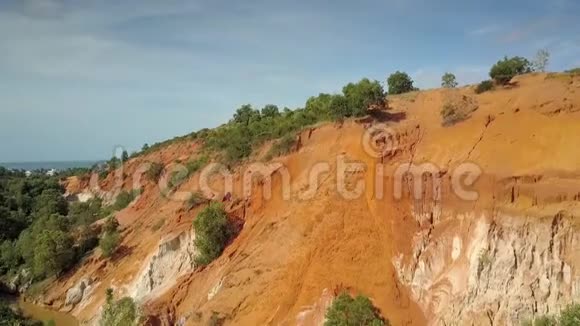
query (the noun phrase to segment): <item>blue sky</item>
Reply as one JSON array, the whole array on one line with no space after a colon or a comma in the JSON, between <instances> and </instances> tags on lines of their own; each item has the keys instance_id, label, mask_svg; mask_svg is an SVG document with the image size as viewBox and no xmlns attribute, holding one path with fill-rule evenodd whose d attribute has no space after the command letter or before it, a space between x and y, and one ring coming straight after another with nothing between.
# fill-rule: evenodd
<instances>
[{"instance_id":1,"label":"blue sky","mask_svg":"<svg viewBox=\"0 0 580 326\"><path fill-rule=\"evenodd\" d=\"M302 106L307 98L320 92L337 92L348 82L368 77L382 81L394 70L408 71L419 88L437 87L445 70L455 73L460 84L473 83L486 78L490 65L505 55L533 56L538 49L547 48L551 53L550 70L561 70L580 65L580 0L523 1L454 1L408 0L310 1L130 0L0 0L0 161L72 160L109 158L115 145L122 145L130 150L205 127L212 127L228 120L236 108L245 103L261 106L268 103L295 108Z\"/></svg>"}]
</instances>

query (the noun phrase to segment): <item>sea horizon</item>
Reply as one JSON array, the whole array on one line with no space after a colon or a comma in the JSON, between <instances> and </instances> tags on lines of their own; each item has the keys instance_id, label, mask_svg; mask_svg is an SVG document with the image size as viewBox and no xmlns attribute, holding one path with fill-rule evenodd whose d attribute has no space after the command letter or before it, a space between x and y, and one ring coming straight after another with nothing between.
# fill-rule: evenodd
<instances>
[{"instance_id":1,"label":"sea horizon","mask_svg":"<svg viewBox=\"0 0 580 326\"><path fill-rule=\"evenodd\" d=\"M8 169L15 170L24 170L28 171L41 170L49 170L53 169L62 171L73 168L90 168L95 164L104 162L106 160L73 160L69 161L34 161L12 162L0 162L0 166Z\"/></svg>"}]
</instances>

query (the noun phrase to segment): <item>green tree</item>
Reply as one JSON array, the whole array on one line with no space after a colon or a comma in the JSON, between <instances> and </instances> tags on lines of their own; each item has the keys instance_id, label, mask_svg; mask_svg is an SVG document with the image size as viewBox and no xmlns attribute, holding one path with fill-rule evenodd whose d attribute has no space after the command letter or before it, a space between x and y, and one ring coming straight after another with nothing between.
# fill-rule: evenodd
<instances>
[{"instance_id":1,"label":"green tree","mask_svg":"<svg viewBox=\"0 0 580 326\"><path fill-rule=\"evenodd\" d=\"M445 88L455 88L458 84L456 80L456 76L454 74L447 72L442 77L442 79L441 86Z\"/></svg>"},{"instance_id":2,"label":"green tree","mask_svg":"<svg viewBox=\"0 0 580 326\"><path fill-rule=\"evenodd\" d=\"M384 102L384 96L385 96L383 88L378 81L371 81L365 78L356 83L350 83L343 87L343 93L348 102L349 109L352 116L364 116L366 113L368 108L372 106L377 106L382 107Z\"/></svg>"},{"instance_id":3,"label":"green tree","mask_svg":"<svg viewBox=\"0 0 580 326\"><path fill-rule=\"evenodd\" d=\"M236 111L233 118L234 122L241 124L243 124L247 126L252 121L256 120L260 118L260 112L257 110L253 109L253 107L249 104L247 104L242 106L238 109Z\"/></svg>"},{"instance_id":4,"label":"green tree","mask_svg":"<svg viewBox=\"0 0 580 326\"><path fill-rule=\"evenodd\" d=\"M313 96L308 99L305 105L305 110L311 112L315 116L319 117L322 119L327 119L331 117L330 112L330 105L333 95L321 93L317 96ZM289 114L294 111L289 111L285 114Z\"/></svg>"},{"instance_id":5,"label":"green tree","mask_svg":"<svg viewBox=\"0 0 580 326\"><path fill-rule=\"evenodd\" d=\"M70 235L60 230L49 230L42 230L36 237L34 241L34 255L32 263L32 268L33 274L38 278L58 274L66 268L70 266L73 261L75 254L73 247L74 242Z\"/></svg>"},{"instance_id":6,"label":"green tree","mask_svg":"<svg viewBox=\"0 0 580 326\"><path fill-rule=\"evenodd\" d=\"M346 97L342 95L333 95L333 96L330 102L329 109L332 116L334 120L340 120L352 116L352 111L350 110L348 101Z\"/></svg>"},{"instance_id":7,"label":"green tree","mask_svg":"<svg viewBox=\"0 0 580 326\"><path fill-rule=\"evenodd\" d=\"M275 118L280 116L279 108L276 105L268 104L261 110L261 116L264 118Z\"/></svg>"},{"instance_id":8,"label":"green tree","mask_svg":"<svg viewBox=\"0 0 580 326\"><path fill-rule=\"evenodd\" d=\"M127 151L123 149L121 157L121 161L124 163L128 161L129 160L129 156Z\"/></svg>"},{"instance_id":9,"label":"green tree","mask_svg":"<svg viewBox=\"0 0 580 326\"><path fill-rule=\"evenodd\" d=\"M388 93L393 95L400 94L408 92L415 90L413 85L413 81L408 74L404 72L397 71L390 75L387 80L388 88Z\"/></svg>"},{"instance_id":10,"label":"green tree","mask_svg":"<svg viewBox=\"0 0 580 326\"><path fill-rule=\"evenodd\" d=\"M368 298L360 295L353 299L348 293L344 292L334 299L334 300L326 313L326 320L324 324L326 326L374 326L389 325L389 322L384 320Z\"/></svg>"},{"instance_id":11,"label":"green tree","mask_svg":"<svg viewBox=\"0 0 580 326\"><path fill-rule=\"evenodd\" d=\"M222 203L213 202L199 213L193 223L195 232L195 245L198 250L198 255L194 258L197 265L207 265L221 255L223 250L234 233L232 225L227 216Z\"/></svg>"},{"instance_id":12,"label":"green tree","mask_svg":"<svg viewBox=\"0 0 580 326\"><path fill-rule=\"evenodd\" d=\"M491 78L495 80L498 84L503 85L509 83L514 76L523 74L531 72L531 66L530 62L526 58L516 56L511 58L504 57L504 59L500 60L495 64L492 67L489 74Z\"/></svg>"},{"instance_id":13,"label":"green tree","mask_svg":"<svg viewBox=\"0 0 580 326\"><path fill-rule=\"evenodd\" d=\"M149 146L146 142L142 147L142 152L144 152L148 151L150 147Z\"/></svg>"},{"instance_id":14,"label":"green tree","mask_svg":"<svg viewBox=\"0 0 580 326\"><path fill-rule=\"evenodd\" d=\"M53 214L68 215L68 204L66 200L62 195L61 192L55 189L46 189L38 196L34 200L34 210L39 216L42 215L47 216Z\"/></svg>"},{"instance_id":15,"label":"green tree","mask_svg":"<svg viewBox=\"0 0 580 326\"><path fill-rule=\"evenodd\" d=\"M21 256L16 247L14 242L8 240L4 240L0 246L0 274L4 274L9 271L17 269L19 267L20 263Z\"/></svg>"}]
</instances>

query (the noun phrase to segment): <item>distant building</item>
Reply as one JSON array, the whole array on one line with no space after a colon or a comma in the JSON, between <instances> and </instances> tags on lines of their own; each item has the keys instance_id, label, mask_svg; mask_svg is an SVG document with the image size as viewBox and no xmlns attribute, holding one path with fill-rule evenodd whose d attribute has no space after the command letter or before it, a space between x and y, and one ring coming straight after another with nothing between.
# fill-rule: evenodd
<instances>
[{"instance_id":1,"label":"distant building","mask_svg":"<svg viewBox=\"0 0 580 326\"><path fill-rule=\"evenodd\" d=\"M55 169L51 169L47 171L46 174L48 176L54 176L57 172L57 170Z\"/></svg>"}]
</instances>

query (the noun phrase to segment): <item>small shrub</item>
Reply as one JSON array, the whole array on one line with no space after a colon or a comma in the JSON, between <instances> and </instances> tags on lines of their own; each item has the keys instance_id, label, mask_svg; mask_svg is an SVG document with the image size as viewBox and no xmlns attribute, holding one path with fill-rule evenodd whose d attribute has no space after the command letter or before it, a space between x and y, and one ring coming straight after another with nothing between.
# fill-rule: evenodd
<instances>
[{"instance_id":1,"label":"small shrub","mask_svg":"<svg viewBox=\"0 0 580 326\"><path fill-rule=\"evenodd\" d=\"M487 91L493 90L494 86L494 84L492 80L485 80L478 84L475 90L476 95L477 94L480 94Z\"/></svg>"},{"instance_id":2,"label":"small shrub","mask_svg":"<svg viewBox=\"0 0 580 326\"><path fill-rule=\"evenodd\" d=\"M503 85L509 83L514 76L523 74L531 72L531 65L529 61L525 58L516 56L511 58L504 57L504 59L499 61L495 64L492 67L489 74L491 78L495 80L498 84Z\"/></svg>"},{"instance_id":3,"label":"small shrub","mask_svg":"<svg viewBox=\"0 0 580 326\"><path fill-rule=\"evenodd\" d=\"M188 175L191 175L197 172L205 166L209 162L209 158L207 156L203 155L196 159L188 162L187 161L186 166L188 173Z\"/></svg>"},{"instance_id":4,"label":"small shrub","mask_svg":"<svg viewBox=\"0 0 580 326\"><path fill-rule=\"evenodd\" d=\"M348 293L344 292L334 299L334 300L326 313L326 320L324 324L326 326L346 326L350 325L371 326L390 325L389 321L382 318L379 313L377 308L373 306L372 302L366 297L360 295L353 299Z\"/></svg>"},{"instance_id":5,"label":"small shrub","mask_svg":"<svg viewBox=\"0 0 580 326\"><path fill-rule=\"evenodd\" d=\"M576 68L574 68L566 71L566 73L572 74L575 75L580 75L580 67Z\"/></svg>"},{"instance_id":6,"label":"small shrub","mask_svg":"<svg viewBox=\"0 0 580 326\"><path fill-rule=\"evenodd\" d=\"M187 180L188 176L188 175L187 171L179 170L180 171L175 171L171 173L171 176L168 182L168 185L169 189L175 189Z\"/></svg>"},{"instance_id":7,"label":"small shrub","mask_svg":"<svg viewBox=\"0 0 580 326\"><path fill-rule=\"evenodd\" d=\"M101 314L100 326L135 326L141 324L141 316L139 308L132 298L129 297L125 297L117 301L114 300L113 295L113 289L107 289L106 296L106 302Z\"/></svg>"},{"instance_id":8,"label":"small shrub","mask_svg":"<svg viewBox=\"0 0 580 326\"><path fill-rule=\"evenodd\" d=\"M227 216L222 204L213 202L199 213L193 223L195 231L195 245L200 252L195 258L196 265L207 265L220 256L225 247L233 234L233 227Z\"/></svg>"},{"instance_id":9,"label":"small shrub","mask_svg":"<svg viewBox=\"0 0 580 326\"><path fill-rule=\"evenodd\" d=\"M135 199L139 192L140 191L121 191L118 195L112 207L116 212L125 208Z\"/></svg>"},{"instance_id":10,"label":"small shrub","mask_svg":"<svg viewBox=\"0 0 580 326\"><path fill-rule=\"evenodd\" d=\"M115 232L108 232L103 235L99 242L99 247L100 247L104 257L109 257L114 253L118 246L120 242L120 235L118 231L113 231Z\"/></svg>"},{"instance_id":11,"label":"small shrub","mask_svg":"<svg viewBox=\"0 0 580 326\"><path fill-rule=\"evenodd\" d=\"M464 120L468 117L466 113L462 111L462 109L451 103L446 103L443 107L440 112L442 120L442 126L450 126L456 123Z\"/></svg>"},{"instance_id":12,"label":"small shrub","mask_svg":"<svg viewBox=\"0 0 580 326\"><path fill-rule=\"evenodd\" d=\"M160 178L164 168L162 164L154 162L153 162L149 168L146 173L147 178L151 181L156 183L160 180L158 179Z\"/></svg>"}]
</instances>

